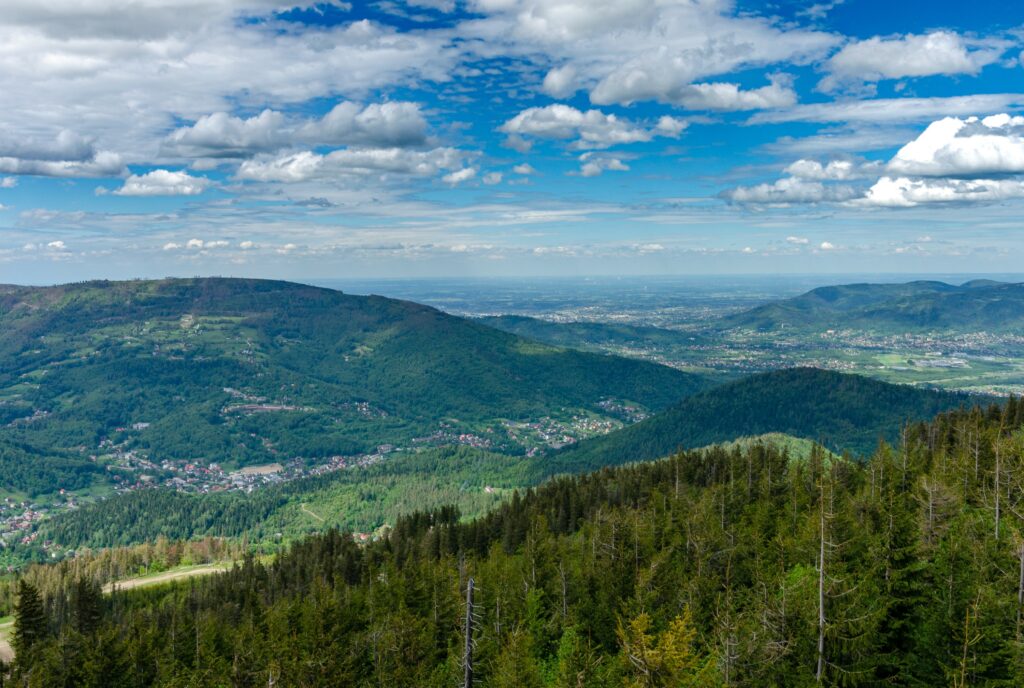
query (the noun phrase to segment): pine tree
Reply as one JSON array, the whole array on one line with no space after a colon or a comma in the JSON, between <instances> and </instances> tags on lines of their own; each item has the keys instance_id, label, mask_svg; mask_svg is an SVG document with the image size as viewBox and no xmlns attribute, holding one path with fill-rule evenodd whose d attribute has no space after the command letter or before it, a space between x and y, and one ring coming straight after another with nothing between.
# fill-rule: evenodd
<instances>
[{"instance_id":1,"label":"pine tree","mask_svg":"<svg viewBox=\"0 0 1024 688\"><path fill-rule=\"evenodd\" d=\"M48 625L43 603L37 589L26 581L19 581L18 599L15 609L14 636L13 647L17 656L30 656L32 648L47 636Z\"/></svg>"}]
</instances>

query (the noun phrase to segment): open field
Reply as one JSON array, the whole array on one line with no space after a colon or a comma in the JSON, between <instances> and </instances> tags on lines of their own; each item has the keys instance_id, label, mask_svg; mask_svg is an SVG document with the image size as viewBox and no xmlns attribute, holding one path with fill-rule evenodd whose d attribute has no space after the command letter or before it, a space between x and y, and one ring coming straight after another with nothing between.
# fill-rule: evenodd
<instances>
[{"instance_id":1,"label":"open field","mask_svg":"<svg viewBox=\"0 0 1024 688\"><path fill-rule=\"evenodd\" d=\"M115 586L119 590L126 590L165 583L177 580L223 572L231 569L232 563L224 562L225 563L210 564L182 567L156 574L123 580L108 584L103 588L106 593L112 592Z\"/></svg>"},{"instance_id":2,"label":"open field","mask_svg":"<svg viewBox=\"0 0 1024 688\"><path fill-rule=\"evenodd\" d=\"M244 467L237 471L237 473L244 476L255 475L267 475L279 473L285 469L280 463L272 463L270 464Z\"/></svg>"},{"instance_id":3,"label":"open field","mask_svg":"<svg viewBox=\"0 0 1024 688\"><path fill-rule=\"evenodd\" d=\"M13 619L9 617L0 618L0 662L10 662L14 655L10 643L10 636L13 632Z\"/></svg>"}]
</instances>

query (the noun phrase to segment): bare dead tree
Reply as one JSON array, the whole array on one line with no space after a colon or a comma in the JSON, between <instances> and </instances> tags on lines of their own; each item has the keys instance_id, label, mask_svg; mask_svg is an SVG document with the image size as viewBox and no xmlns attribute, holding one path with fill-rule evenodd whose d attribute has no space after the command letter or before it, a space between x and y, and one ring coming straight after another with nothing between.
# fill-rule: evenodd
<instances>
[{"instance_id":1,"label":"bare dead tree","mask_svg":"<svg viewBox=\"0 0 1024 688\"><path fill-rule=\"evenodd\" d=\"M464 627L465 640L464 651L464 688L472 688L474 679L473 664L473 620L474 602L473 598L474 592L474 580L471 576L467 581L466 596L466 613Z\"/></svg>"}]
</instances>

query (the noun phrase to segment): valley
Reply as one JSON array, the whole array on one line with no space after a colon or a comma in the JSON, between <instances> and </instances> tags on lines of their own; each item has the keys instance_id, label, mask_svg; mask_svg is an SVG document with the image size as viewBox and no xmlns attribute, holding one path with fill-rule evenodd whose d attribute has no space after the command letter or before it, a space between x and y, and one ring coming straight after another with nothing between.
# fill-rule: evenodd
<instances>
[{"instance_id":1,"label":"valley","mask_svg":"<svg viewBox=\"0 0 1024 688\"><path fill-rule=\"evenodd\" d=\"M15 566L27 557L62 557L82 545L106 547L144 542L160 532L181 538L215 535L272 543L334 525L369 536L408 510L457 503L465 515L480 515L510 494L555 474L665 456L675 450L771 433L823 442L833 452L869 453L880 436L895 442L896 419L922 418L972 402L969 397L926 389L1000 395L1018 390L1023 336L1011 330L992 333L786 329L775 332L721 326L764 308L750 289L681 296L656 325L637 321L611 291L602 292L593 321L568 322L521 315L488 316L474 322L405 302L283 283L239 280L178 280L130 283L92 283L40 290L4 288L0 324L9 332L2 347L11 364L0 377L0 409L9 418L0 432L0 462L9 467L0 486L0 566ZM890 407L876 405L870 422L862 412L890 390L836 372L858 372L889 383L908 383L925 389L891 388L903 395ZM748 399L761 408L814 407L818 420L766 416L754 407L738 412L738 399ZM856 383L841 401L814 398L819 390L844 388L845 380ZM156 515L145 529L131 523L133 502ZM241 520L224 519L248 501L263 504ZM445 390L443 405L432 404L434 385ZM803 366L833 371L802 374L786 370ZM100 520L124 527L89 531ZM178 501L146 496L171 490ZM480 290L481 305L501 301ZM571 301L556 300L561 319ZM196 513L172 526L173 514ZM643 300L642 292L626 290L627 298ZM454 462L439 471L439 456ZM506 295L509 309L523 309Z\"/></svg>"}]
</instances>

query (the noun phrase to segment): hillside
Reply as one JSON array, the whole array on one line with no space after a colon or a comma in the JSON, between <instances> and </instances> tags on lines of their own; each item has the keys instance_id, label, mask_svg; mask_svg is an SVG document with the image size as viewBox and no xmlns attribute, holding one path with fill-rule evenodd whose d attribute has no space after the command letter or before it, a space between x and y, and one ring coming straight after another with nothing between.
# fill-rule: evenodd
<instances>
[{"instance_id":1,"label":"hillside","mask_svg":"<svg viewBox=\"0 0 1024 688\"><path fill-rule=\"evenodd\" d=\"M881 437L894 442L901 426L905 421L925 419L939 412L971 403L971 398L965 395L889 384L863 377L810 368L798 368L754 375L687 398L665 411L634 425L604 436L586 440L549 458L549 470L572 472L666 456L681 448L694 448L747 436L780 433L816 441L836 452L870 453Z\"/></svg>"},{"instance_id":2,"label":"hillside","mask_svg":"<svg viewBox=\"0 0 1024 688\"><path fill-rule=\"evenodd\" d=\"M559 346L587 349L603 349L618 348L639 349L648 348L660 350L670 348L692 346L699 337L692 332L681 332L658 327L632 325L617 323L589 322L556 322L525 316L509 315L481 317L477 320L483 324L535 340Z\"/></svg>"},{"instance_id":3,"label":"hillside","mask_svg":"<svg viewBox=\"0 0 1024 688\"><path fill-rule=\"evenodd\" d=\"M362 543L335 530L302 540L274 559L249 558L227 573L103 596L104 563L142 557L142 550L37 569L19 583L19 630L11 685L82 686L406 686L437 688L461 685L466 659L480 686L521 688L889 686L1021 686L1024 676L1020 655L1020 540L1024 527L1016 492L1007 492L1002 510L992 496L1009 476L1022 476L1024 407L1015 400L1001 408L958 412L907 428L907 452L886 448L862 462L813 454L799 461L771 444L687 452L670 459L558 479L509 500L485 516L465 522L452 507L408 514L376 542ZM465 603L469 580L474 584L470 610Z\"/></svg>"},{"instance_id":4,"label":"hillside","mask_svg":"<svg viewBox=\"0 0 1024 688\"><path fill-rule=\"evenodd\" d=\"M481 446L514 453L525 451L506 431L504 420L592 417L619 424L623 421L600 404L611 401L657 411L709 385L705 379L653 364L544 345L413 303L276 281L224 279L84 283L42 288L0 286L0 489L37 493L58 488L82 489L108 474L125 479L123 457L133 452L158 466L165 461L214 461L234 466L296 458L312 463L336 455L356 455L374 450L379 444L445 444L466 436ZM29 471L25 457L35 457Z\"/></svg>"},{"instance_id":5,"label":"hillside","mask_svg":"<svg viewBox=\"0 0 1024 688\"><path fill-rule=\"evenodd\" d=\"M1024 332L1024 284L1001 283L990 280L974 280L958 286L935 281L919 281L902 284L855 284L821 287L796 297L763 305L722 319L718 324L719 329L741 328L759 330L793 329L798 330L857 329L872 331L941 330L948 332L992 331L997 332Z\"/></svg>"}]
</instances>

